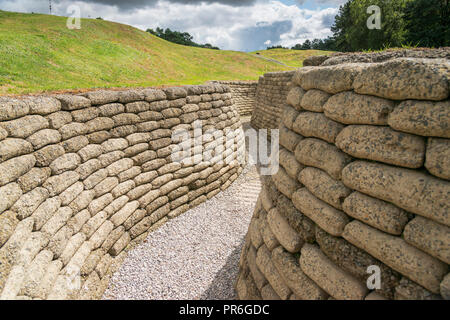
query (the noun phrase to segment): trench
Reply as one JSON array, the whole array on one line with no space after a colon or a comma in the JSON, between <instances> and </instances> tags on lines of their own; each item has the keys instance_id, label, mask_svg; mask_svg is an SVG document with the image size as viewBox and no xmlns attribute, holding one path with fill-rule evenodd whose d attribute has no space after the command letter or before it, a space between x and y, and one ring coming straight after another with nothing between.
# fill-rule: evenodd
<instances>
[{"instance_id":1,"label":"trench","mask_svg":"<svg viewBox=\"0 0 450 320\"><path fill-rule=\"evenodd\" d=\"M152 233L139 245L130 250L119 268L113 275L103 296L104 300L173 300L180 299L203 300L229 300L237 298L234 287L234 282L237 277L239 261L245 237L261 187L257 166L247 164L241 175L228 189L202 204L189 210L182 215L168 222ZM244 130L250 128L249 117L242 119ZM246 145L248 150L248 140Z\"/></svg>"}]
</instances>

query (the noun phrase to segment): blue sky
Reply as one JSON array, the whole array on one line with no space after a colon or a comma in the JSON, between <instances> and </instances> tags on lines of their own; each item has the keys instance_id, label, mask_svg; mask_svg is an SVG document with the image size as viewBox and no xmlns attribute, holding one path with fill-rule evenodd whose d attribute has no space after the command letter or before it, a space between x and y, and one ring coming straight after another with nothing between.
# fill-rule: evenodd
<instances>
[{"instance_id":1,"label":"blue sky","mask_svg":"<svg viewBox=\"0 0 450 320\"><path fill-rule=\"evenodd\" d=\"M66 16L71 13L67 10L74 5L80 9L82 17L101 17L107 20L128 24L144 30L148 28L168 27L174 30L186 31L194 36L194 41L201 43L210 43L223 49L246 51L253 51L263 49L270 45L281 45L289 47L308 39L325 38L331 34L330 28L339 7L345 0L130 0L126 1L116 0L53 0L53 14ZM48 13L48 0L0 0L0 10Z\"/></svg>"},{"instance_id":2,"label":"blue sky","mask_svg":"<svg viewBox=\"0 0 450 320\"><path fill-rule=\"evenodd\" d=\"M332 7L336 7L336 5L335 4L340 2L333 1L321 3L316 1L308 0L301 4L300 1L296 0L281 0L279 1L287 5L296 5L300 7L301 8L312 10L316 9Z\"/></svg>"}]
</instances>

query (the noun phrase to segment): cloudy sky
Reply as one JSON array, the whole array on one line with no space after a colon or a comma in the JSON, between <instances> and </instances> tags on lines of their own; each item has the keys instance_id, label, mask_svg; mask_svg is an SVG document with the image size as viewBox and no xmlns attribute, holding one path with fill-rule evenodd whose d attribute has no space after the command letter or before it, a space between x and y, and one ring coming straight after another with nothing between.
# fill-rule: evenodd
<instances>
[{"instance_id":1,"label":"cloudy sky","mask_svg":"<svg viewBox=\"0 0 450 320\"><path fill-rule=\"evenodd\" d=\"M325 38L331 34L330 29L339 6L347 0L124 0L85 0L81 1L61 0L52 0L53 14L66 16L71 14L67 11L72 4L80 8L81 16L95 18L99 16L107 20L128 24L143 29L160 27L189 32L197 43L210 43L223 49L246 51L264 49L269 45L293 46L297 43L303 43L306 39ZM49 0L0 0L0 9L10 11L49 13Z\"/></svg>"}]
</instances>

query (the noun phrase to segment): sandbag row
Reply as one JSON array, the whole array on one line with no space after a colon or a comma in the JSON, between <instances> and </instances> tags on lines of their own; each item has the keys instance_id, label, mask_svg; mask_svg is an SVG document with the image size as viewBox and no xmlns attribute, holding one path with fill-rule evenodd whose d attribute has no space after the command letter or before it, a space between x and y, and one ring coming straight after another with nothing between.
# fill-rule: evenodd
<instances>
[{"instance_id":1,"label":"sandbag row","mask_svg":"<svg viewBox=\"0 0 450 320\"><path fill-rule=\"evenodd\" d=\"M258 82L252 81L214 81L211 83L216 83L224 85L229 87L232 97L232 101L240 116L250 116L255 108L256 100L256 93Z\"/></svg>"},{"instance_id":2,"label":"sandbag row","mask_svg":"<svg viewBox=\"0 0 450 320\"><path fill-rule=\"evenodd\" d=\"M263 178L263 186L242 252L236 288L241 299L347 299L351 300L372 299L450 299L450 207L450 141L449 60L400 58L381 63L356 64L352 63L332 66L306 67L298 70L293 78L295 86L290 90L279 127L280 137L279 170L277 174ZM369 278L375 273L381 282L379 287Z\"/></svg>"},{"instance_id":3,"label":"sandbag row","mask_svg":"<svg viewBox=\"0 0 450 320\"><path fill-rule=\"evenodd\" d=\"M105 289L114 265L118 265L130 245L144 239L148 233L175 217L226 189L240 175L245 157L245 140L237 110L232 104L230 89L222 84L211 85L117 91L97 91L80 94L13 98L0 97L0 299L84 299L99 298ZM174 141L178 132L188 134L188 139Z\"/></svg>"},{"instance_id":4,"label":"sandbag row","mask_svg":"<svg viewBox=\"0 0 450 320\"><path fill-rule=\"evenodd\" d=\"M255 108L252 114L251 123L252 126L257 129L276 129L279 125L280 116L286 103L286 97L290 89L291 80L295 71L288 71L286 72L277 72L267 73L260 77L256 92L256 103Z\"/></svg>"}]
</instances>

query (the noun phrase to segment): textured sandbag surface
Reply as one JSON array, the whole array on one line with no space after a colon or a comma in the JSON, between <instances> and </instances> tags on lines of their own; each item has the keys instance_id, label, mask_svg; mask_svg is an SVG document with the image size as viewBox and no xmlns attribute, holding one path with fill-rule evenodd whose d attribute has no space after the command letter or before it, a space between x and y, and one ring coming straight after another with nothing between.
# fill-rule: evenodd
<instances>
[{"instance_id":1,"label":"textured sandbag surface","mask_svg":"<svg viewBox=\"0 0 450 320\"><path fill-rule=\"evenodd\" d=\"M256 92L256 104L252 114L251 125L257 129L276 129L279 125L281 115L286 104L286 100L290 89L290 85L294 71L288 71L286 72L277 72L267 73L260 77Z\"/></svg>"},{"instance_id":2,"label":"textured sandbag surface","mask_svg":"<svg viewBox=\"0 0 450 320\"><path fill-rule=\"evenodd\" d=\"M170 220L206 201L227 188L240 174L245 163L245 138L237 109L233 104L229 86L217 84L169 88L114 91L102 90L75 95L69 94L36 97L0 98L0 299L87 299L100 298L107 285L112 265L118 265L130 246L145 239L148 233ZM194 148L183 148L179 142L189 142L191 137L196 139ZM216 139L211 130L222 135Z\"/></svg>"},{"instance_id":3,"label":"textured sandbag surface","mask_svg":"<svg viewBox=\"0 0 450 320\"><path fill-rule=\"evenodd\" d=\"M256 210L249 230L250 242L242 254L240 272L236 282L239 299L287 299L294 300L317 299L381 299L412 300L449 299L450 197L449 157L450 151L449 63L450 51L444 48L433 50L394 51L381 54L343 55L313 59L295 73L286 99L278 104L285 104L280 123L280 170L275 174L264 178L261 196L263 205ZM371 287L373 271L379 270L380 287ZM253 255L257 252L256 265Z\"/></svg>"}]
</instances>

